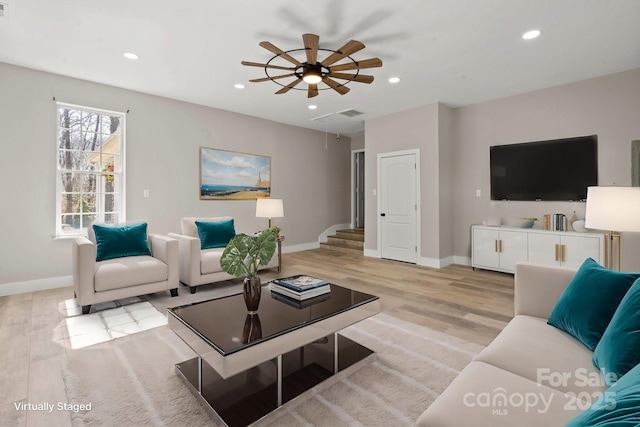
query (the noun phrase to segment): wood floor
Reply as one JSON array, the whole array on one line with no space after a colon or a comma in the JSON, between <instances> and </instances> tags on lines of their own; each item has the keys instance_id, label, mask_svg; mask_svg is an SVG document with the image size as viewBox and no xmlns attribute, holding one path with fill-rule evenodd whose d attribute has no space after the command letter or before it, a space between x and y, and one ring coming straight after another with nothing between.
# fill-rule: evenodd
<instances>
[{"instance_id":1,"label":"wood floor","mask_svg":"<svg viewBox=\"0 0 640 427\"><path fill-rule=\"evenodd\" d=\"M453 265L440 269L433 269L400 262L376 259L355 254L322 249L284 254L282 276L303 273L328 279L334 283L379 296L381 300L382 311L393 316L451 334L470 341L485 345L491 342L513 316L513 275L474 269L467 266Z\"/></svg>"},{"instance_id":2,"label":"wood floor","mask_svg":"<svg viewBox=\"0 0 640 427\"><path fill-rule=\"evenodd\" d=\"M283 254L283 270L279 273L272 270L260 275L266 279L303 273L328 279L334 283L380 296L382 312L484 345L491 341L513 316L513 275L478 270L474 272L470 267L453 265L442 269L431 269L393 261L375 259L356 254L340 252L324 249ZM73 298L73 289L69 287L44 291L0 297L0 379L0 425L25 426L71 425L69 413L62 411L45 412L17 410L15 405L21 402L35 404L39 402L67 402L63 379L63 369L70 349L64 343L64 312L61 308L61 302ZM179 292L188 292L183 286Z\"/></svg>"}]
</instances>

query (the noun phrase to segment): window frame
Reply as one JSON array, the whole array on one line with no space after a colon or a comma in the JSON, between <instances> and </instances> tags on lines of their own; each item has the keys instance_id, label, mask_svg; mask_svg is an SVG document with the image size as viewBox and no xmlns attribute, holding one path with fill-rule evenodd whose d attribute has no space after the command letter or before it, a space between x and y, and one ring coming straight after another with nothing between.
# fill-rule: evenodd
<instances>
[{"instance_id":1,"label":"window frame","mask_svg":"<svg viewBox=\"0 0 640 427\"><path fill-rule=\"evenodd\" d=\"M74 170L61 168L60 157L63 150L60 146L61 134L61 110L66 109L108 116L117 116L120 120L119 132L120 144L120 171L113 170L113 182L117 183L113 193L103 193L96 188L93 192L85 192L81 190L78 194L81 199L83 194L95 194L97 199L99 194L113 194L115 199L114 204L118 206L116 223L126 222L126 113L122 112L61 102L56 101L56 135L55 140L56 144L55 173L56 189L55 238L69 238L81 236L87 236L87 228L73 228L68 231L63 231L63 224L62 217L68 213L62 211L63 194L65 190L62 180L62 174L66 172L100 176L100 172L93 171L89 169L82 169ZM96 216L95 223L103 222L105 217L105 210L103 206L95 209ZM98 154L102 164L102 156L110 152L103 152L103 144L101 143L98 151L93 152ZM83 152L92 153L88 150L82 150Z\"/></svg>"}]
</instances>

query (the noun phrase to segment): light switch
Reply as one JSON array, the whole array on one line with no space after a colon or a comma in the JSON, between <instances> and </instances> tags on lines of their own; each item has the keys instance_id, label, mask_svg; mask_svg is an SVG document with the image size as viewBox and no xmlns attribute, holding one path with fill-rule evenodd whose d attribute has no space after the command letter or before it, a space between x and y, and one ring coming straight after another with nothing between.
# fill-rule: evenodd
<instances>
[{"instance_id":1,"label":"light switch","mask_svg":"<svg viewBox=\"0 0 640 427\"><path fill-rule=\"evenodd\" d=\"M476 189L476 197L481 197L481 191L480 189Z\"/></svg>"},{"instance_id":2,"label":"light switch","mask_svg":"<svg viewBox=\"0 0 640 427\"><path fill-rule=\"evenodd\" d=\"M149 192L149 190L148 189L144 189L143 196L144 198L148 198L150 197Z\"/></svg>"}]
</instances>

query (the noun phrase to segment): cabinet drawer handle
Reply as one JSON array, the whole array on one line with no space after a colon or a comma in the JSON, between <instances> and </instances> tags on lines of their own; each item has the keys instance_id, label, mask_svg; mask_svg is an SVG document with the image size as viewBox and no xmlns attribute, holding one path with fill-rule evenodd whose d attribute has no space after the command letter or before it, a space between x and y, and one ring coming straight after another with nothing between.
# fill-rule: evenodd
<instances>
[{"instance_id":1,"label":"cabinet drawer handle","mask_svg":"<svg viewBox=\"0 0 640 427\"><path fill-rule=\"evenodd\" d=\"M494 240L494 251L497 252L498 252L498 240Z\"/></svg>"},{"instance_id":2,"label":"cabinet drawer handle","mask_svg":"<svg viewBox=\"0 0 640 427\"><path fill-rule=\"evenodd\" d=\"M559 260L559 256L558 251L559 253L558 246L560 245L556 244L555 245L555 260L557 261Z\"/></svg>"},{"instance_id":3,"label":"cabinet drawer handle","mask_svg":"<svg viewBox=\"0 0 640 427\"><path fill-rule=\"evenodd\" d=\"M561 245L561 261L564 262L565 262L565 247L566 247L565 245Z\"/></svg>"},{"instance_id":4,"label":"cabinet drawer handle","mask_svg":"<svg viewBox=\"0 0 640 427\"><path fill-rule=\"evenodd\" d=\"M503 252L502 241L501 239L499 242L499 252L501 253Z\"/></svg>"}]
</instances>

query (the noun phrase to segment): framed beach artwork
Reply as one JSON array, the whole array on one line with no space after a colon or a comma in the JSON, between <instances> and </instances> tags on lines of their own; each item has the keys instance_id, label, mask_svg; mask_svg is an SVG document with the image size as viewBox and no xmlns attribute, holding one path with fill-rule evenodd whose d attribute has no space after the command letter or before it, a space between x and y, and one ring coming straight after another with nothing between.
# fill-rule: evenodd
<instances>
[{"instance_id":1,"label":"framed beach artwork","mask_svg":"<svg viewBox=\"0 0 640 427\"><path fill-rule=\"evenodd\" d=\"M200 200L254 200L258 198L270 198L271 184L271 158L267 156L262 156L216 149L200 147Z\"/></svg>"}]
</instances>

